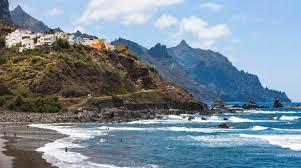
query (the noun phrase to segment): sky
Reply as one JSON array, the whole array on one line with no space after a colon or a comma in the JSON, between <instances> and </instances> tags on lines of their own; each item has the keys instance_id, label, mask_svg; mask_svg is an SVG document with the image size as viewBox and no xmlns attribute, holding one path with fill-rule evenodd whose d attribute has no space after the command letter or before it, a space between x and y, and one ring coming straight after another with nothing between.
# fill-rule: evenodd
<instances>
[{"instance_id":1,"label":"sky","mask_svg":"<svg viewBox=\"0 0 301 168\"><path fill-rule=\"evenodd\" d=\"M210 49L221 53L227 57L238 69L257 75L264 86L270 88L286 92L291 100L301 102L301 79L300 75L301 71L301 49L299 46L301 43L301 0L162 0L158 1L154 0L10 0L11 10L19 4L23 9L31 15L39 20L43 21L48 26L54 28L59 27L66 32L74 32L78 30L111 40L121 37L131 40L149 48L158 43L164 44L170 47L177 45L183 39L187 41L192 47L206 49Z\"/></svg>"}]
</instances>

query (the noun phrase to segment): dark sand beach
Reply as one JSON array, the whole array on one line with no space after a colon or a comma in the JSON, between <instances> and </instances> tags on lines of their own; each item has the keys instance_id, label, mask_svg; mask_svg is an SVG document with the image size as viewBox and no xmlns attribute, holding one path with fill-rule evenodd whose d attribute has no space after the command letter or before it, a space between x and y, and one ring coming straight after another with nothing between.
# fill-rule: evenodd
<instances>
[{"instance_id":1,"label":"dark sand beach","mask_svg":"<svg viewBox=\"0 0 301 168\"><path fill-rule=\"evenodd\" d=\"M57 139L63 138L64 136L54 131L41 129L37 128L27 127L27 124L2 123L0 126L1 133L0 148L0 168L55 168L48 163L42 158L42 153L36 152L36 150L44 145Z\"/></svg>"}]
</instances>

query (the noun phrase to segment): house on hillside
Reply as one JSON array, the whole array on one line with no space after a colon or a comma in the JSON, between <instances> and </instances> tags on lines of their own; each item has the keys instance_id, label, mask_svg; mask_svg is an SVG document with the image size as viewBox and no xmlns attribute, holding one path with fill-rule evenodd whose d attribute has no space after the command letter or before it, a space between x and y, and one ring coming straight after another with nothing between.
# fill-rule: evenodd
<instances>
[{"instance_id":1,"label":"house on hillside","mask_svg":"<svg viewBox=\"0 0 301 168\"><path fill-rule=\"evenodd\" d=\"M18 29L13 32L7 35L5 41L7 49L8 48L10 48L14 46L21 45L22 41L27 41L25 40L29 38L33 38L36 36L30 31L19 29Z\"/></svg>"},{"instance_id":2,"label":"house on hillside","mask_svg":"<svg viewBox=\"0 0 301 168\"><path fill-rule=\"evenodd\" d=\"M82 42L82 46L83 45L87 46L92 47L92 43L93 45L95 41L94 40L94 39L87 38L83 38Z\"/></svg>"},{"instance_id":3,"label":"house on hillside","mask_svg":"<svg viewBox=\"0 0 301 168\"><path fill-rule=\"evenodd\" d=\"M22 40L21 43L21 47L19 47L19 52L23 52L24 49L34 49L35 48L34 39L32 38L26 38Z\"/></svg>"},{"instance_id":4,"label":"house on hillside","mask_svg":"<svg viewBox=\"0 0 301 168\"><path fill-rule=\"evenodd\" d=\"M106 46L105 43L106 43L104 39L94 39L92 44L91 47L95 49L102 50L106 50Z\"/></svg>"},{"instance_id":5,"label":"house on hillside","mask_svg":"<svg viewBox=\"0 0 301 168\"><path fill-rule=\"evenodd\" d=\"M36 46L45 45L51 45L56 42L56 39L54 34L43 34L42 36L37 39L37 42Z\"/></svg>"},{"instance_id":6,"label":"house on hillside","mask_svg":"<svg viewBox=\"0 0 301 168\"><path fill-rule=\"evenodd\" d=\"M56 39L64 39L68 41L70 45L78 44L82 44L80 42L80 39L75 37L73 34L61 32L55 32L54 36L55 36Z\"/></svg>"},{"instance_id":7,"label":"house on hillside","mask_svg":"<svg viewBox=\"0 0 301 168\"><path fill-rule=\"evenodd\" d=\"M115 50L115 46L111 43L107 42L105 43L106 49L110 51Z\"/></svg>"},{"instance_id":8,"label":"house on hillside","mask_svg":"<svg viewBox=\"0 0 301 168\"><path fill-rule=\"evenodd\" d=\"M105 39L91 38L87 38L75 37L75 35L68 33L61 32L39 33L34 33L30 31L21 29L18 29L13 32L7 35L5 41L7 49L8 48L10 48L14 46L18 46L19 48L19 52L23 52L26 49L33 49L38 46L46 45L50 45L54 44L57 40L58 39L63 39L67 40L70 44L71 45L75 45L75 44L88 46L99 50L115 50L115 45L114 47L111 43L107 43ZM125 48L120 46L119 46L119 48Z\"/></svg>"}]
</instances>

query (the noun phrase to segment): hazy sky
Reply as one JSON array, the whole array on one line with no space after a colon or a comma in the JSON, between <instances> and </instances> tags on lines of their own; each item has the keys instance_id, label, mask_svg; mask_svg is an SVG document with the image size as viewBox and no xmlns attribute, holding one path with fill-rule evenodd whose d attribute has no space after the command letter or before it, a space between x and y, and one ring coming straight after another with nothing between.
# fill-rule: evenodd
<instances>
[{"instance_id":1,"label":"hazy sky","mask_svg":"<svg viewBox=\"0 0 301 168\"><path fill-rule=\"evenodd\" d=\"M301 101L301 80L300 76L301 68L300 46L301 42L301 0L162 0L158 1L154 0L11 0L11 10L19 3L29 14L42 21L49 26L54 28L59 27L68 32L72 32L78 29L88 33L97 35L112 40L116 38L121 37L137 42L147 47L153 46L159 42L165 44L170 47L175 45L184 39L194 47L219 51L230 59L235 66L248 72L258 75L264 87L285 91L292 100L297 101Z\"/></svg>"}]
</instances>

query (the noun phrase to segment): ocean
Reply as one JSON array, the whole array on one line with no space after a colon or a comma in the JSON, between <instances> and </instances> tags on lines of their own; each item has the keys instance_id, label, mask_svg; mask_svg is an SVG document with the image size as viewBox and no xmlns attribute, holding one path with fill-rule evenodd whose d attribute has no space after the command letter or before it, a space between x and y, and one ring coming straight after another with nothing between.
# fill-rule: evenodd
<instances>
[{"instance_id":1,"label":"ocean","mask_svg":"<svg viewBox=\"0 0 301 168\"><path fill-rule=\"evenodd\" d=\"M54 165L61 168L90 168L135 167L156 168L162 167L173 168L198 168L202 167L217 168L230 168L235 167L239 168L258 167L256 168L278 167L299 168L301 164L301 109L285 109L248 110L242 113L217 115L208 116L196 115L165 116L161 119L114 124L88 123L90 124L40 124L31 126L54 130L69 136L48 144L38 149L38 151L43 152L43 158ZM218 125L226 123L231 129L217 129ZM187 116L195 117L193 121L188 121ZM65 152L65 147L68 147L68 152ZM201 120L205 116L208 120ZM229 119L224 122L224 118Z\"/></svg>"}]
</instances>

